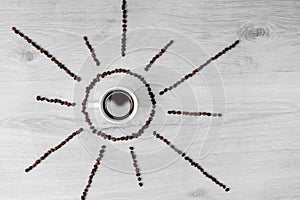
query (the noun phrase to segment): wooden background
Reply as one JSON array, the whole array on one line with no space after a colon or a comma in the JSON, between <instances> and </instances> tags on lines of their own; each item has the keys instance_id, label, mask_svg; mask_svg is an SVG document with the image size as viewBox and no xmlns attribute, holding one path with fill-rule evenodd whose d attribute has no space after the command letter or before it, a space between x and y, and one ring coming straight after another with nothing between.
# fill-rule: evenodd
<instances>
[{"instance_id":1,"label":"wooden background","mask_svg":"<svg viewBox=\"0 0 300 200\"><path fill-rule=\"evenodd\" d=\"M223 79L227 98L227 113L222 136L211 154L201 162L205 167L231 187L231 191L226 193L209 181L183 161L179 160L168 168L152 173L144 175L145 187L139 188L133 175L114 171L106 167L100 167L87 199L203 199L271 199L300 199L300 139L299 135L300 81L300 35L299 31L300 19L300 2L296 0L284 1L275 0L263 1L222 0L218 1L178 0L157 0L147 1L129 0L130 15L129 22L131 28L146 27L162 27L176 30L189 36L201 44L210 56L237 38L241 39L240 46L216 62ZM96 45L110 36L120 32L120 1L112 0L77 1L71 0L29 0L25 1L15 0L8 1L0 0L0 108L0 199L9 200L26 199L79 199L88 177L94 160L86 151L77 137L62 150L48 159L38 168L29 174L24 173L25 168L46 150L59 142L74 130L73 113L72 109L45 104L35 103L35 95L40 94L72 100L74 83L54 65L11 31L12 26L18 27L41 44L77 73L89 54L82 41L82 35L89 35Z\"/></svg>"}]
</instances>

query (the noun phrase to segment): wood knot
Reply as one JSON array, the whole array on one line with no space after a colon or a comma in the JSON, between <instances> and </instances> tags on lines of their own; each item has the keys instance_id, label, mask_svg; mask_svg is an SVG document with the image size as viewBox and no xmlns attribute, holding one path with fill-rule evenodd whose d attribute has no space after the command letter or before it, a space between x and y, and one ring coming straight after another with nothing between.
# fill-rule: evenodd
<instances>
[{"instance_id":1,"label":"wood knot","mask_svg":"<svg viewBox=\"0 0 300 200\"><path fill-rule=\"evenodd\" d=\"M269 27L265 24L254 24L251 23L243 25L240 29L239 28L238 34L241 40L254 41L260 40L263 39L270 38L270 31Z\"/></svg>"},{"instance_id":2,"label":"wood knot","mask_svg":"<svg viewBox=\"0 0 300 200\"><path fill-rule=\"evenodd\" d=\"M201 189L197 189L197 190L189 192L187 195L190 197L197 198L202 198L206 196L207 196L207 194L205 190Z\"/></svg>"},{"instance_id":3,"label":"wood knot","mask_svg":"<svg viewBox=\"0 0 300 200\"><path fill-rule=\"evenodd\" d=\"M31 51L27 51L24 53L25 55L24 54L26 61L30 62L33 61L35 56L34 55Z\"/></svg>"},{"instance_id":4,"label":"wood knot","mask_svg":"<svg viewBox=\"0 0 300 200\"><path fill-rule=\"evenodd\" d=\"M17 59L23 62L31 62L37 59L37 54L34 52L33 52L26 47L28 46L22 45L17 45L20 47L14 51L15 53L15 55L16 59Z\"/></svg>"}]
</instances>

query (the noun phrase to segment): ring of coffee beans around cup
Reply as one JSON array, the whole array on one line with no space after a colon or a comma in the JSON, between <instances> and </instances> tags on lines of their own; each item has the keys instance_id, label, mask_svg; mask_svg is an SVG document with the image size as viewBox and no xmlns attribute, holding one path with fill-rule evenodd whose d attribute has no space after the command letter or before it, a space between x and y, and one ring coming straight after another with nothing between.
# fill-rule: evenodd
<instances>
[{"instance_id":1,"label":"ring of coffee beans around cup","mask_svg":"<svg viewBox=\"0 0 300 200\"><path fill-rule=\"evenodd\" d=\"M154 93L153 93L151 88L150 86L144 78L144 77L127 69L122 68L118 68L110 71L106 71L101 74L97 74L97 75L86 88L84 98L82 102L82 107L81 112L83 113L85 120L90 128L93 134L97 134L97 135L102 137L103 138L114 142L119 141L125 141L132 140L132 139L140 137L149 126L153 119L155 115L156 102ZM114 74L119 74L117 73L121 73L132 76L136 78L142 82L145 86L149 95L152 105L151 112L150 110L150 115L143 126L135 133L133 133L119 137L115 137L100 130L97 130L93 124L90 118L89 114L87 110L87 104L89 96L91 91L100 80L106 78L104 77L110 76Z\"/></svg>"}]
</instances>

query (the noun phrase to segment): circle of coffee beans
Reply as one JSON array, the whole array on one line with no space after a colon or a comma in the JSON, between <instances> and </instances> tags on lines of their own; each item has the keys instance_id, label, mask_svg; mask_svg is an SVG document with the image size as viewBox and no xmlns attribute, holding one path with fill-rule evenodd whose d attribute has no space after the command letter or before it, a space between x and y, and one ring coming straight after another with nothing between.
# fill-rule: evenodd
<instances>
[{"instance_id":1,"label":"circle of coffee beans","mask_svg":"<svg viewBox=\"0 0 300 200\"><path fill-rule=\"evenodd\" d=\"M102 138L113 141L113 142L120 141L125 141L132 140L132 139L140 137L149 126L155 115L156 102L154 93L153 93L151 88L150 86L142 76L136 73L132 72L128 69L118 68L115 69L110 71L103 72L102 74L97 74L97 75L86 88L85 92L85 96L82 102L82 108L81 112L83 113L85 120L92 131L92 133L102 137ZM90 93L90 92L98 82L108 76L112 75L114 74L124 74L132 76L136 78L142 82L144 84L149 95L152 106L150 113L150 115L143 126L135 133L133 133L119 137L115 137L102 131L98 131L93 124L89 116L89 114L86 108L87 108L87 104Z\"/></svg>"}]
</instances>

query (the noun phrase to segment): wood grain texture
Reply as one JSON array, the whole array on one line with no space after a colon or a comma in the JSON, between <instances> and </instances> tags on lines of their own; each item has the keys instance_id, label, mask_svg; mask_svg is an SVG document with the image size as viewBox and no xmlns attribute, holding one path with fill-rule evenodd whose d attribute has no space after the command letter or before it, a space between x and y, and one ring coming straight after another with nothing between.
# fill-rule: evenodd
<instances>
[{"instance_id":1,"label":"wood grain texture","mask_svg":"<svg viewBox=\"0 0 300 200\"><path fill-rule=\"evenodd\" d=\"M238 38L242 40L237 48L216 61L226 89L226 116L221 138L211 153L200 161L206 169L231 187L231 191L227 193L217 187L181 159L168 167L153 173L143 173L144 188L137 187L135 174L122 173L102 165L93 179L93 185L89 191L88 199L107 199L111 200L138 199L196 199L280 199L291 200L300 198L300 139L299 135L300 107L300 72L299 68L300 60L300 1L266 0L245 1L239 0L202 1L158 0L148 1L128 0L128 30L141 27L162 27L179 31L195 40L204 48L208 55L212 55ZM43 200L68 199L79 199L96 158L90 155L80 140L76 138L28 175L23 170L50 147L54 146L77 129L74 119L82 116L74 116L72 109L49 104L36 103L35 98L38 94L57 98L73 100L74 83L51 62L11 31L12 26L18 27L77 73L89 55L82 37L87 34L91 43L96 46L114 34L121 33L121 1L117 0L62 1L54 0L14 0L10 1L0 0L0 94L1 98L0 131L0 197L5 200L34 199ZM115 162L119 159L132 168L132 162L129 155L119 158L109 154L110 146L107 146L105 158ZM189 150L189 154L196 159L203 137L198 136ZM184 118L183 125L192 129L196 121ZM167 123L176 130L177 119L173 118ZM183 66L175 66L180 73L190 72ZM188 142L183 139L177 142L178 147L183 148ZM160 162L167 158L168 154L163 154L155 159ZM100 62L106 51L96 52ZM201 86L197 85L197 81L190 81L191 86L196 89ZM187 104L193 102L187 97L182 97ZM144 160L139 158L139 166L143 167ZM165 74L158 74L158 78L165 79ZM163 105L168 105L168 100L162 100ZM208 128L204 120L203 131ZM120 49L119 45L112 49ZM193 55L196 60L199 55Z\"/></svg>"}]
</instances>

